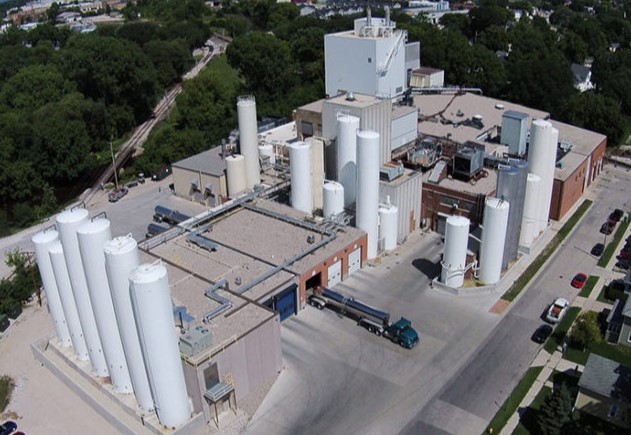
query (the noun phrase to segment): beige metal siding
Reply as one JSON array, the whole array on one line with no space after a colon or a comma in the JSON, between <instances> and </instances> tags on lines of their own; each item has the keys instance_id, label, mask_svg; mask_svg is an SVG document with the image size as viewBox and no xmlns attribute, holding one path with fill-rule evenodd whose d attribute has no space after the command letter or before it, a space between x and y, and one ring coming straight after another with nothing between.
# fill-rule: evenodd
<instances>
[{"instance_id":1,"label":"beige metal siding","mask_svg":"<svg viewBox=\"0 0 631 435\"><path fill-rule=\"evenodd\" d=\"M380 201L384 203L389 195L391 203L398 207L398 242L400 243L413 231L420 227L421 217L421 204L422 178L420 173L410 173L411 175L406 174L402 176L409 178L400 184L394 183L380 182Z\"/></svg>"}]
</instances>

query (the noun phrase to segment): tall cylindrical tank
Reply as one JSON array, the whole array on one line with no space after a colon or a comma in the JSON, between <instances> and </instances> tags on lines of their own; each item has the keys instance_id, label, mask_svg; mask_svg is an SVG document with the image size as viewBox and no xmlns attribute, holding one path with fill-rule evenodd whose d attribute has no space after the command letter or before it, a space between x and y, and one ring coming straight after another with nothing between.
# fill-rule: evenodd
<instances>
[{"instance_id":1,"label":"tall cylindrical tank","mask_svg":"<svg viewBox=\"0 0 631 435\"><path fill-rule=\"evenodd\" d=\"M379 230L378 226L379 204L379 150L380 136L378 132L367 130L357 132L357 180L356 211L356 227L363 230L367 233L367 259L375 258L378 254L378 242Z\"/></svg>"},{"instance_id":2,"label":"tall cylindrical tank","mask_svg":"<svg viewBox=\"0 0 631 435\"><path fill-rule=\"evenodd\" d=\"M271 165L275 163L275 155L274 148L272 144L264 144L258 146L259 155L261 158L268 157L269 157L269 161Z\"/></svg>"},{"instance_id":3,"label":"tall cylindrical tank","mask_svg":"<svg viewBox=\"0 0 631 435\"><path fill-rule=\"evenodd\" d=\"M344 187L340 183L334 182L326 182L323 187L323 216L326 218L336 215L344 211Z\"/></svg>"},{"instance_id":4,"label":"tall cylindrical tank","mask_svg":"<svg viewBox=\"0 0 631 435\"><path fill-rule=\"evenodd\" d=\"M229 197L234 197L241 192L246 189L247 186L245 158L241 155L234 155L226 157L227 187Z\"/></svg>"},{"instance_id":5,"label":"tall cylindrical tank","mask_svg":"<svg viewBox=\"0 0 631 435\"><path fill-rule=\"evenodd\" d=\"M480 252L480 264L479 277L482 282L486 284L494 284L498 282L501 276L502 266L502 260L505 242L507 238L507 228L510 212L511 205L506 201L498 198L487 197L485 202L482 237Z\"/></svg>"},{"instance_id":6,"label":"tall cylindrical tank","mask_svg":"<svg viewBox=\"0 0 631 435\"><path fill-rule=\"evenodd\" d=\"M132 385L116 319L105 266L104 244L111 239L111 230L110 221L105 218L99 218L83 225L77 229L80 252L97 327L109 373L114 391L118 393L127 394L132 392Z\"/></svg>"},{"instance_id":7,"label":"tall cylindrical tank","mask_svg":"<svg viewBox=\"0 0 631 435\"><path fill-rule=\"evenodd\" d=\"M398 208L393 205L387 204L379 207L379 235L380 233L379 239L383 241L383 249L386 251L391 251L397 248L398 232Z\"/></svg>"},{"instance_id":8,"label":"tall cylindrical tank","mask_svg":"<svg viewBox=\"0 0 631 435\"><path fill-rule=\"evenodd\" d=\"M136 241L130 235L122 237L117 237L105 243L103 248L105 256L105 264L111 295L120 335L127 362L132 384L139 406L146 411L152 410L154 406L135 322L130 295L130 285L129 278L132 271L139 266L139 255Z\"/></svg>"},{"instance_id":9,"label":"tall cylindrical tank","mask_svg":"<svg viewBox=\"0 0 631 435\"><path fill-rule=\"evenodd\" d=\"M52 228L35 234L32 238L37 263L45 293L47 298L49 311L53 320L53 325L57 336L62 346L67 347L72 345L70 334L64 313L60 297L48 251L53 244L58 241L58 232Z\"/></svg>"},{"instance_id":10,"label":"tall cylindrical tank","mask_svg":"<svg viewBox=\"0 0 631 435\"><path fill-rule=\"evenodd\" d=\"M76 230L89 221L88 212L85 208L74 208L60 213L56 219L68 272L77 309L94 374L100 377L108 377L108 372L90 298L80 252Z\"/></svg>"},{"instance_id":11,"label":"tall cylindrical tank","mask_svg":"<svg viewBox=\"0 0 631 435\"><path fill-rule=\"evenodd\" d=\"M541 179L538 175L529 173L527 179L526 196L525 194L524 209L520 237L520 245L530 247L538 234L539 223L536 221L539 217L540 187Z\"/></svg>"},{"instance_id":12,"label":"tall cylindrical tank","mask_svg":"<svg viewBox=\"0 0 631 435\"><path fill-rule=\"evenodd\" d=\"M464 276L466 265L466 258L468 243L469 228L470 224L469 219L461 216L450 216L446 219L445 236L445 245L442 263L441 282L448 286L456 288L462 286L464 282Z\"/></svg>"},{"instance_id":13,"label":"tall cylindrical tank","mask_svg":"<svg viewBox=\"0 0 631 435\"><path fill-rule=\"evenodd\" d=\"M523 198L525 195L525 178L527 175L527 168L525 164L519 163L520 167L512 166L500 165L498 169L498 176L496 186L496 197L510 203L509 216L502 260L502 270L506 270L509 263L515 260L518 254L519 239L519 235L523 210ZM524 179L522 183L522 176Z\"/></svg>"},{"instance_id":14,"label":"tall cylindrical tank","mask_svg":"<svg viewBox=\"0 0 631 435\"><path fill-rule=\"evenodd\" d=\"M185 423L190 417L188 398L178 344L178 339L173 318L173 310L166 269L162 264L144 264L133 270L130 277L131 289L131 301L143 355L158 417L161 423L168 427L178 427Z\"/></svg>"},{"instance_id":15,"label":"tall cylindrical tank","mask_svg":"<svg viewBox=\"0 0 631 435\"><path fill-rule=\"evenodd\" d=\"M246 177L246 187L251 188L260 183L260 168L258 156L257 121L256 104L253 96L242 96L238 98L237 106L239 133L240 153L245 157Z\"/></svg>"},{"instance_id":16,"label":"tall cylindrical tank","mask_svg":"<svg viewBox=\"0 0 631 435\"><path fill-rule=\"evenodd\" d=\"M546 228L549 216L552 195L559 131L554 128L550 122L540 119L538 119L532 122L529 148L528 155L528 171L541 177L540 190L539 194L540 202L537 234Z\"/></svg>"},{"instance_id":17,"label":"tall cylindrical tank","mask_svg":"<svg viewBox=\"0 0 631 435\"><path fill-rule=\"evenodd\" d=\"M292 207L309 214L313 212L313 201L311 179L311 147L308 143L302 142L298 142L293 144L289 145L290 157L291 196L291 203Z\"/></svg>"},{"instance_id":18,"label":"tall cylindrical tank","mask_svg":"<svg viewBox=\"0 0 631 435\"><path fill-rule=\"evenodd\" d=\"M337 120L337 138L336 142L337 150L337 181L341 183L344 187L344 205L347 207L354 203L356 199L357 172L356 168L357 144L357 131L359 130L360 118L350 115L338 115Z\"/></svg>"},{"instance_id":19,"label":"tall cylindrical tank","mask_svg":"<svg viewBox=\"0 0 631 435\"><path fill-rule=\"evenodd\" d=\"M48 250L50 260L64 313L70 335L70 337L75 354L80 361L87 361L89 358L88 349L86 344L79 317L66 264L62 246L60 241L55 241Z\"/></svg>"}]
</instances>

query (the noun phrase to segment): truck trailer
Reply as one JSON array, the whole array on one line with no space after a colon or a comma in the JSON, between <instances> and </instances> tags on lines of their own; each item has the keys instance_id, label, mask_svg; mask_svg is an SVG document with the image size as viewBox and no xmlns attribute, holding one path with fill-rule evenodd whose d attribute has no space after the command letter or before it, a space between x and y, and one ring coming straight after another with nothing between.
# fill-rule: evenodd
<instances>
[{"instance_id":1,"label":"truck trailer","mask_svg":"<svg viewBox=\"0 0 631 435\"><path fill-rule=\"evenodd\" d=\"M418 343L419 339L418 334L412 326L410 321L402 317L395 323L390 323L390 315L389 313L361 302L352 297L348 297L327 288L320 287L314 291L314 295L309 298L309 304L322 310L326 306L333 308L342 315L353 318L357 320L357 325L363 327L378 336L382 336L405 348L411 349Z\"/></svg>"}]
</instances>

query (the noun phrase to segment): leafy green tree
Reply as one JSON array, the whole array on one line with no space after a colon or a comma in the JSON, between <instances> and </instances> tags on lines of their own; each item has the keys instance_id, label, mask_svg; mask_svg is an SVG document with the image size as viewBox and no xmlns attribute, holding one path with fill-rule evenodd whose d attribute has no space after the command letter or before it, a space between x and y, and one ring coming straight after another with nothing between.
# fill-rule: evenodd
<instances>
[{"instance_id":1,"label":"leafy green tree","mask_svg":"<svg viewBox=\"0 0 631 435\"><path fill-rule=\"evenodd\" d=\"M547 397L540 409L537 418L538 427L543 435L559 435L563 434L564 427L571 421L573 402L569 391L565 384L562 384L560 388Z\"/></svg>"},{"instance_id":2,"label":"leafy green tree","mask_svg":"<svg viewBox=\"0 0 631 435\"><path fill-rule=\"evenodd\" d=\"M591 343L597 343L601 341L601 337L600 328L598 322L598 313L591 311L580 314L572 329L571 338L573 344L580 348L583 348Z\"/></svg>"},{"instance_id":3,"label":"leafy green tree","mask_svg":"<svg viewBox=\"0 0 631 435\"><path fill-rule=\"evenodd\" d=\"M286 23L291 21L300 15L300 9L295 4L291 3L273 3L269 8L269 16L267 24L267 28L271 30L275 29Z\"/></svg>"},{"instance_id":4,"label":"leafy green tree","mask_svg":"<svg viewBox=\"0 0 631 435\"><path fill-rule=\"evenodd\" d=\"M467 37L471 37L471 29L470 31L471 21L469 15L461 14L447 14L440 17L439 23L445 28L454 31L456 31Z\"/></svg>"},{"instance_id":5,"label":"leafy green tree","mask_svg":"<svg viewBox=\"0 0 631 435\"><path fill-rule=\"evenodd\" d=\"M158 83L161 88L166 88L175 83L181 81L181 75L186 72L193 63L193 59L184 40L163 41L161 40L154 40L149 42L145 45L144 50L152 62L156 70Z\"/></svg>"},{"instance_id":6,"label":"leafy green tree","mask_svg":"<svg viewBox=\"0 0 631 435\"><path fill-rule=\"evenodd\" d=\"M506 26L509 21L513 19L514 15L510 10L492 1L481 2L479 7L473 9L468 13L471 21L471 31L473 35L478 34L493 25L498 26Z\"/></svg>"},{"instance_id":7,"label":"leafy green tree","mask_svg":"<svg viewBox=\"0 0 631 435\"><path fill-rule=\"evenodd\" d=\"M488 27L483 31L479 35L477 42L482 45L486 47L490 50L494 52L499 50L504 51L508 51L509 41L509 36L506 30L502 27L493 25Z\"/></svg>"},{"instance_id":8,"label":"leafy green tree","mask_svg":"<svg viewBox=\"0 0 631 435\"><path fill-rule=\"evenodd\" d=\"M570 62L582 64L586 59L588 52L588 47L584 40L572 31L567 31L562 34L559 43L559 48Z\"/></svg>"},{"instance_id":9,"label":"leafy green tree","mask_svg":"<svg viewBox=\"0 0 631 435\"><path fill-rule=\"evenodd\" d=\"M142 47L150 41L157 39L159 32L159 26L157 23L144 21L142 22L129 22L117 28L115 34L117 37L132 41Z\"/></svg>"},{"instance_id":10,"label":"leafy green tree","mask_svg":"<svg viewBox=\"0 0 631 435\"><path fill-rule=\"evenodd\" d=\"M50 102L58 101L65 94L73 89L73 84L65 80L63 76L56 67L46 65L40 66L29 66L22 69L5 83L0 92L0 104L5 105L9 108L23 110L34 110Z\"/></svg>"}]
</instances>

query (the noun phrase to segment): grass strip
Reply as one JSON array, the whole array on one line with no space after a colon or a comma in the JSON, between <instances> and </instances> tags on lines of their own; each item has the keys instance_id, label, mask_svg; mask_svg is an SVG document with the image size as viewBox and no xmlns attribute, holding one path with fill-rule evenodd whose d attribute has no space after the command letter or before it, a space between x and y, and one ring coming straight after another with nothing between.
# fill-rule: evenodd
<instances>
[{"instance_id":1,"label":"grass strip","mask_svg":"<svg viewBox=\"0 0 631 435\"><path fill-rule=\"evenodd\" d=\"M496 414L489 424L488 429L493 429L493 433L499 433L511 417L516 411L519 405L536 380L539 374L542 370L543 366L538 367L530 367ZM490 433L487 429L486 433Z\"/></svg>"},{"instance_id":2,"label":"grass strip","mask_svg":"<svg viewBox=\"0 0 631 435\"><path fill-rule=\"evenodd\" d=\"M569 346L563 358L574 363L584 365L587 361L589 354L593 353L614 361L627 366L631 366L631 348L621 344L612 344L608 343L604 340L597 343L589 343L584 350L579 349Z\"/></svg>"},{"instance_id":3,"label":"grass strip","mask_svg":"<svg viewBox=\"0 0 631 435\"><path fill-rule=\"evenodd\" d=\"M576 225L587 211L592 204L592 200L584 200L577 210L568 220L543 250L539 256L535 259L502 297L502 299L509 301L513 301L517 296L526 286L548 259L553 254L563 241Z\"/></svg>"},{"instance_id":4,"label":"grass strip","mask_svg":"<svg viewBox=\"0 0 631 435\"><path fill-rule=\"evenodd\" d=\"M522 413L519 424L513 432L512 435L529 435L538 433L538 427L537 416L541 407L545 401L545 400L552 392L552 388L544 386L539 392L526 410Z\"/></svg>"},{"instance_id":5,"label":"grass strip","mask_svg":"<svg viewBox=\"0 0 631 435\"><path fill-rule=\"evenodd\" d=\"M5 375L0 377L0 413L2 413L6 408L10 401L13 390L15 386L13 379Z\"/></svg>"},{"instance_id":6,"label":"grass strip","mask_svg":"<svg viewBox=\"0 0 631 435\"><path fill-rule=\"evenodd\" d=\"M547 341L544 346L544 348L548 353L552 354L556 350L558 346L562 344L565 337L571 326L581 311L581 307L570 307L565 315L558 324L550 338Z\"/></svg>"},{"instance_id":7,"label":"grass strip","mask_svg":"<svg viewBox=\"0 0 631 435\"><path fill-rule=\"evenodd\" d=\"M631 218L627 217L624 221L621 222L616 231L612 239L606 246L602 255L597 264L598 266L602 267L606 267L616 252L617 247L624 236L628 228L631 223Z\"/></svg>"},{"instance_id":8,"label":"grass strip","mask_svg":"<svg viewBox=\"0 0 631 435\"><path fill-rule=\"evenodd\" d=\"M579 294L579 296L587 298L589 297L600 277L595 275L591 275L586 282L585 285Z\"/></svg>"}]
</instances>

